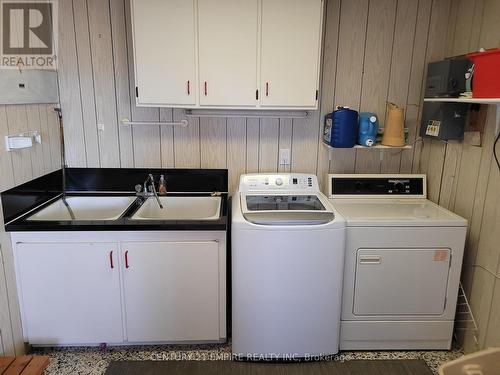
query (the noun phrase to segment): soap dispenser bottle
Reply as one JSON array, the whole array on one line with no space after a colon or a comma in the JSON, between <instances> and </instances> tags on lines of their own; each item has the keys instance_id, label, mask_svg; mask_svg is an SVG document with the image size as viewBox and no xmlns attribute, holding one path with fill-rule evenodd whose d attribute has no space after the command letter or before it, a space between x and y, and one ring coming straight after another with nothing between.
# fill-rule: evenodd
<instances>
[{"instance_id":1,"label":"soap dispenser bottle","mask_svg":"<svg viewBox=\"0 0 500 375\"><path fill-rule=\"evenodd\" d=\"M162 175L160 176L159 185L159 194L166 194L167 192L167 190L165 184L165 180L164 175Z\"/></svg>"}]
</instances>

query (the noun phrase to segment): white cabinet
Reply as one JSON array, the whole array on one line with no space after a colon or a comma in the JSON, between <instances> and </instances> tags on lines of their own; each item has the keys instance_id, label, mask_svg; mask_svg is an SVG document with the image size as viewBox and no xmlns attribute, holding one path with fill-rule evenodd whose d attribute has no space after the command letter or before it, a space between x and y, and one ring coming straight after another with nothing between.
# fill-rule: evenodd
<instances>
[{"instance_id":1,"label":"white cabinet","mask_svg":"<svg viewBox=\"0 0 500 375\"><path fill-rule=\"evenodd\" d=\"M28 342L35 345L110 344L131 344L189 342L222 342L226 337L226 231L103 231L94 232L13 232L11 236L13 245L24 338Z\"/></svg>"},{"instance_id":2,"label":"white cabinet","mask_svg":"<svg viewBox=\"0 0 500 375\"><path fill-rule=\"evenodd\" d=\"M315 108L317 104L317 97L322 28L321 24L323 4L322 0L262 0L262 35L261 58L261 76L260 83L262 96L260 102L262 106L271 107L308 107Z\"/></svg>"},{"instance_id":3,"label":"white cabinet","mask_svg":"<svg viewBox=\"0 0 500 375\"><path fill-rule=\"evenodd\" d=\"M196 81L195 0L132 0L131 4L133 15L133 35L137 104L151 106L168 104L172 106L192 106L196 105L197 88Z\"/></svg>"},{"instance_id":4,"label":"white cabinet","mask_svg":"<svg viewBox=\"0 0 500 375\"><path fill-rule=\"evenodd\" d=\"M257 86L257 47L258 25L258 0L198 0L198 24L199 60L200 104L204 106L223 106L236 107L255 106L257 102L256 94Z\"/></svg>"},{"instance_id":5,"label":"white cabinet","mask_svg":"<svg viewBox=\"0 0 500 375\"><path fill-rule=\"evenodd\" d=\"M125 267L123 275L127 338L131 342L160 342L201 340L206 341L219 340L219 270L218 243L214 241L205 242L128 242L122 244Z\"/></svg>"},{"instance_id":6,"label":"white cabinet","mask_svg":"<svg viewBox=\"0 0 500 375\"><path fill-rule=\"evenodd\" d=\"M59 344L119 343L123 340L121 312L120 281L118 262L118 245L114 243L18 243L15 249L20 297L22 306L23 328L30 344Z\"/></svg>"},{"instance_id":7,"label":"white cabinet","mask_svg":"<svg viewBox=\"0 0 500 375\"><path fill-rule=\"evenodd\" d=\"M135 67L138 92L137 104L187 108L268 109L317 109L321 47L323 0L132 0Z\"/></svg>"}]
</instances>

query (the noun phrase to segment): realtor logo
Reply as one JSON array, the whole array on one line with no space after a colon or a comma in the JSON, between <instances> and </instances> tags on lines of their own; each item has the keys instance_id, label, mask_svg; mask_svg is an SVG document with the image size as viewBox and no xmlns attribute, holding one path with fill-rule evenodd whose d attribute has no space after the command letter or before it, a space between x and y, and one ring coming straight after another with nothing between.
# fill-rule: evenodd
<instances>
[{"instance_id":1,"label":"realtor logo","mask_svg":"<svg viewBox=\"0 0 500 375\"><path fill-rule=\"evenodd\" d=\"M30 3L6 2L2 4L3 10L3 28L2 32L3 36L3 54L52 54L52 39L53 35L52 30L52 3Z\"/></svg>"},{"instance_id":2,"label":"realtor logo","mask_svg":"<svg viewBox=\"0 0 500 375\"><path fill-rule=\"evenodd\" d=\"M1 64L4 67L33 68L55 68L55 61L56 41L54 32L57 18L57 2L44 0L43 2L34 0L30 2L23 1L1 0L1 16L0 18L2 34L1 39L2 46L1 51L2 55Z\"/></svg>"}]
</instances>

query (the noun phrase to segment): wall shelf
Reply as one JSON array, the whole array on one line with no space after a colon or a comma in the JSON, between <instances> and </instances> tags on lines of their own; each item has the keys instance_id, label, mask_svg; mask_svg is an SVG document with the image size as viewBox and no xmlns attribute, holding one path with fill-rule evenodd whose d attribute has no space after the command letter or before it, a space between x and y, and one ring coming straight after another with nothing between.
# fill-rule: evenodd
<instances>
[{"instance_id":1,"label":"wall shelf","mask_svg":"<svg viewBox=\"0 0 500 375\"><path fill-rule=\"evenodd\" d=\"M376 149L380 151L379 154L380 161L382 161L384 157L385 151L393 150L397 150L410 149L414 146L410 145L407 145L398 147L388 146L378 144L374 146L369 147L358 145L353 146L355 147L349 148L335 148L322 142L321 142L327 149L328 147L329 153L328 151L329 160L333 160L333 150L337 150L362 149L369 150Z\"/></svg>"},{"instance_id":2,"label":"wall shelf","mask_svg":"<svg viewBox=\"0 0 500 375\"><path fill-rule=\"evenodd\" d=\"M397 146L387 146L379 144L377 144L377 145L369 147L364 146L360 145L355 145L354 148L359 149L386 149L384 150L393 149L411 149L412 147L411 145Z\"/></svg>"},{"instance_id":3,"label":"wall shelf","mask_svg":"<svg viewBox=\"0 0 500 375\"><path fill-rule=\"evenodd\" d=\"M479 104L496 105L500 105L500 98L424 98L424 102L449 102L464 103Z\"/></svg>"},{"instance_id":4,"label":"wall shelf","mask_svg":"<svg viewBox=\"0 0 500 375\"><path fill-rule=\"evenodd\" d=\"M358 149L377 149L388 150L393 149L397 150L402 149L411 149L412 147L411 145L397 146L387 146L379 144L377 144L377 145L369 147L364 146L360 145L356 145L351 148ZM331 150L336 149L350 149L348 148L335 148L326 144L323 141L322 144L326 147Z\"/></svg>"},{"instance_id":5,"label":"wall shelf","mask_svg":"<svg viewBox=\"0 0 500 375\"><path fill-rule=\"evenodd\" d=\"M496 121L495 138L500 132L500 98L466 98L460 97L458 98L424 98L424 102L444 102L467 103L476 104L495 105L496 107Z\"/></svg>"}]
</instances>

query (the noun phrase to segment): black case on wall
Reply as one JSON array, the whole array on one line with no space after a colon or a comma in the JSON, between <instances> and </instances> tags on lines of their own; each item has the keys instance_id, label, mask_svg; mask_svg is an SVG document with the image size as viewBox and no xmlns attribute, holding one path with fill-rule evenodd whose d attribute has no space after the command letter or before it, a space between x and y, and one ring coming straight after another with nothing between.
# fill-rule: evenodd
<instances>
[{"instance_id":1,"label":"black case on wall","mask_svg":"<svg viewBox=\"0 0 500 375\"><path fill-rule=\"evenodd\" d=\"M464 103L442 102L424 102L420 131L420 136L422 137L435 138L443 140L462 140L464 137L464 131L470 104Z\"/></svg>"},{"instance_id":2,"label":"black case on wall","mask_svg":"<svg viewBox=\"0 0 500 375\"><path fill-rule=\"evenodd\" d=\"M425 97L459 97L460 93L466 92L466 80L465 75L473 63L469 59L463 58L453 58L431 63L428 64L428 68L426 82Z\"/></svg>"}]
</instances>

